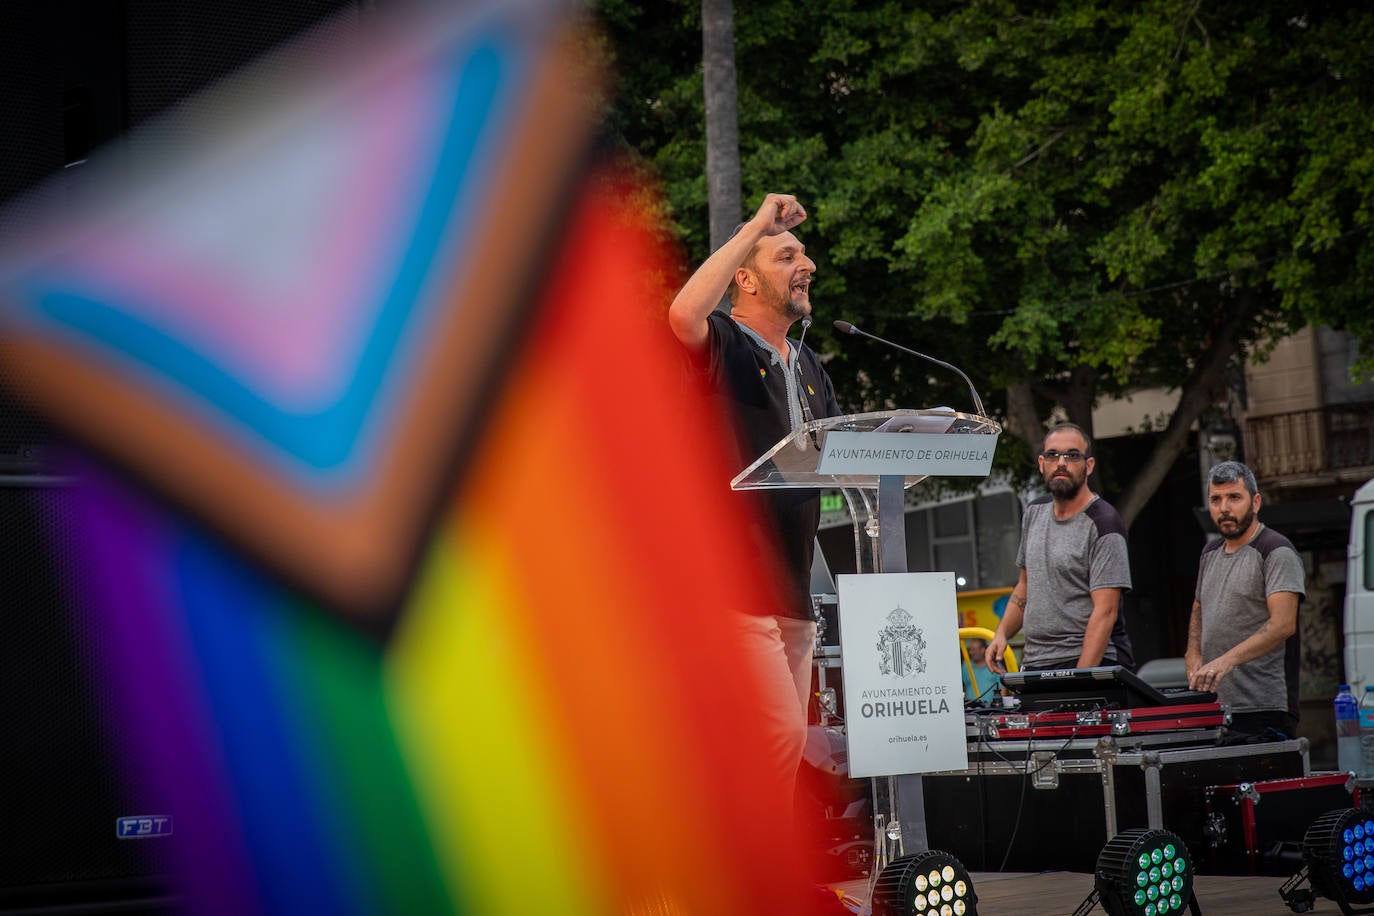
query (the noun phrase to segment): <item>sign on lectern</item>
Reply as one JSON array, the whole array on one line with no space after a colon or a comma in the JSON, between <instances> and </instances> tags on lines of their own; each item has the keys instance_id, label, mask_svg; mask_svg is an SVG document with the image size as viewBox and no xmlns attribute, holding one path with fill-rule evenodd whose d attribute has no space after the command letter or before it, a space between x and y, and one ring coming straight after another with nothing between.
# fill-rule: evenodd
<instances>
[{"instance_id":1,"label":"sign on lectern","mask_svg":"<svg viewBox=\"0 0 1374 916\"><path fill-rule=\"evenodd\" d=\"M850 777L884 776L966 769L967 748L958 638L954 575L948 572L867 575L840 575L838 579L840 641L845 650L842 668Z\"/></svg>"},{"instance_id":2,"label":"sign on lectern","mask_svg":"<svg viewBox=\"0 0 1374 916\"><path fill-rule=\"evenodd\" d=\"M989 473L1000 427L989 418L960 413L944 407L922 410L905 409L840 416L808 422L780 441L731 481L734 489L799 488L878 488L882 478L900 478L907 488L930 476L985 476Z\"/></svg>"}]
</instances>

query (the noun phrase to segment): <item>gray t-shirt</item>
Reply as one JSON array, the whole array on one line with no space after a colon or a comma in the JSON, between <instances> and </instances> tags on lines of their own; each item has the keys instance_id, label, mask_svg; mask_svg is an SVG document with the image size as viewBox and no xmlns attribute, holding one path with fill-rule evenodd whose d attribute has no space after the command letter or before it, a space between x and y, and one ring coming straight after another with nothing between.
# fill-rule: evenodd
<instances>
[{"instance_id":1,"label":"gray t-shirt","mask_svg":"<svg viewBox=\"0 0 1374 916\"><path fill-rule=\"evenodd\" d=\"M1294 592L1301 598L1306 595L1303 565L1290 540L1263 525L1258 533L1233 554L1226 554L1222 538L1212 541L1202 550L1195 599L1201 607L1201 650L1204 663L1220 656L1255 633L1270 618L1266 597L1277 592ZM1299 643L1297 630L1289 639L1266 654L1234 668L1218 684L1218 702L1229 705L1234 712L1285 710L1298 717L1298 676Z\"/></svg>"},{"instance_id":2,"label":"gray t-shirt","mask_svg":"<svg viewBox=\"0 0 1374 916\"><path fill-rule=\"evenodd\" d=\"M1028 591L1023 624L1025 643L1022 664L1028 666L1058 659L1077 660L1082 650L1084 633L1093 609L1091 591L1103 588L1129 589L1131 584L1125 527L1114 507L1097 497L1086 508L1062 522L1054 517L1052 496L1046 495L1027 504L1016 565L1026 570ZM1116 649L1109 643L1104 654L1104 663L1117 661Z\"/></svg>"}]
</instances>

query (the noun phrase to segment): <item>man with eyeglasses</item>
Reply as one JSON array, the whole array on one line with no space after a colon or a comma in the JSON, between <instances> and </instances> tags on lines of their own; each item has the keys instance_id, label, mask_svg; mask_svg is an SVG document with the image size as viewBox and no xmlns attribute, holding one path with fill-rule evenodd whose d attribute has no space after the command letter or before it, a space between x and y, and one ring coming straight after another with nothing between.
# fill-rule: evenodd
<instances>
[{"instance_id":1,"label":"man with eyeglasses","mask_svg":"<svg viewBox=\"0 0 1374 916\"><path fill-rule=\"evenodd\" d=\"M815 353L787 333L799 321L809 324L812 307L808 292L816 266L791 230L807 219L805 210L793 195L768 194L755 214L700 266L677 295L668 311L671 330L690 353L732 424L735 466L742 469L803 423L808 413L817 418L841 414L831 382ZM757 648L770 697L761 711L774 733L781 767L791 776L800 763L806 739L816 626L810 605L810 575L820 515L819 490L785 489L742 495L757 511L748 533L756 547L754 557L761 575L777 583L779 607L745 609L738 619L746 638ZM727 291L732 306L730 315L716 309Z\"/></svg>"},{"instance_id":2,"label":"man with eyeglasses","mask_svg":"<svg viewBox=\"0 0 1374 916\"><path fill-rule=\"evenodd\" d=\"M1022 537L1017 559L1021 571L988 652L989 665L999 672L1004 670L1003 653L1010 638L1025 630L1022 668L1043 670L1117 664L1133 667L1129 642L1119 610L1123 593L1131 587L1125 525L1114 508L1085 485L1095 466L1089 436L1076 424L1060 423L1047 432L1037 464L1050 493L1029 503L1023 516Z\"/></svg>"}]
</instances>

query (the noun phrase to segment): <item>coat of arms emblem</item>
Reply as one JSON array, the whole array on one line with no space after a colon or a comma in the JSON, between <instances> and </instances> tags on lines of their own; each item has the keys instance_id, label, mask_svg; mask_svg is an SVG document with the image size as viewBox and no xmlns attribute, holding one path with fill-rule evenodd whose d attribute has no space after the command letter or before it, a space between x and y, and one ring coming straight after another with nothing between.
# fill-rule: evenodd
<instances>
[{"instance_id":1,"label":"coat of arms emblem","mask_svg":"<svg viewBox=\"0 0 1374 916\"><path fill-rule=\"evenodd\" d=\"M879 671L886 676L906 677L925 672L926 666L924 652L926 645L921 629L913 625L911 615L899 606L887 616L888 625L878 632Z\"/></svg>"}]
</instances>

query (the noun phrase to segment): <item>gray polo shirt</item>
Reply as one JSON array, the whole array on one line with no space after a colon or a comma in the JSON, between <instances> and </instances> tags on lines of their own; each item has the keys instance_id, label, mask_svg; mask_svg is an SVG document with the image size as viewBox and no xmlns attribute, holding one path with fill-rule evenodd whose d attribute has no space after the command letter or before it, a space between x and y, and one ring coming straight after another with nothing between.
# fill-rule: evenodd
<instances>
[{"instance_id":1,"label":"gray polo shirt","mask_svg":"<svg viewBox=\"0 0 1374 916\"><path fill-rule=\"evenodd\" d=\"M1131 585L1125 526L1114 508L1098 496L1081 511L1062 522L1054 517L1052 496L1046 495L1027 504L1016 565L1026 570L1028 591L1023 624L1025 643L1022 665L1033 665L1066 658L1071 666L1081 654L1084 634L1093 608L1091 591L1103 588L1129 589ZM1104 663L1117 661L1116 649L1109 643L1104 654Z\"/></svg>"},{"instance_id":2,"label":"gray polo shirt","mask_svg":"<svg viewBox=\"0 0 1374 916\"><path fill-rule=\"evenodd\" d=\"M1305 595L1305 579L1302 561L1289 539L1263 525L1255 536L1232 555L1225 552L1223 539L1216 539L1205 546L1201 554L1195 599L1201 608L1201 650L1204 663L1220 656L1255 633L1269 618L1267 597L1277 592L1296 592L1300 602ZM1234 713L1279 710L1298 716L1298 681L1299 639L1297 630L1289 639L1266 654L1236 667L1218 683L1218 702L1229 705Z\"/></svg>"}]
</instances>

